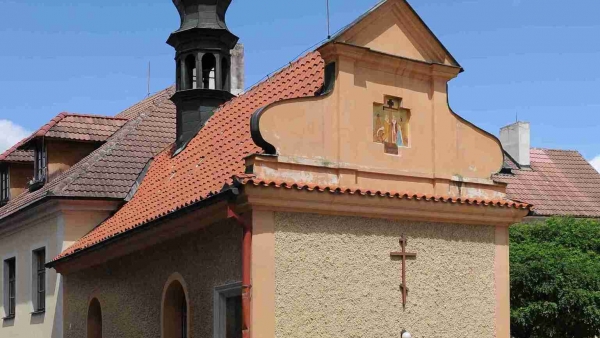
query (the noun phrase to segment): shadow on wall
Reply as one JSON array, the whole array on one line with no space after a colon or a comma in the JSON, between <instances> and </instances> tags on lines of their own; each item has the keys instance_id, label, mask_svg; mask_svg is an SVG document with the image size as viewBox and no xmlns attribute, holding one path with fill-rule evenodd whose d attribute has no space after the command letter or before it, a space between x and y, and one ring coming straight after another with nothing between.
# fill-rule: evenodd
<instances>
[{"instance_id":1,"label":"shadow on wall","mask_svg":"<svg viewBox=\"0 0 600 338\"><path fill-rule=\"evenodd\" d=\"M46 314L44 311L43 313L35 314L31 314L30 325L37 325L42 324L45 322L45 318Z\"/></svg>"},{"instance_id":2,"label":"shadow on wall","mask_svg":"<svg viewBox=\"0 0 600 338\"><path fill-rule=\"evenodd\" d=\"M60 281L61 277L57 274L55 280L58 285L58 291L56 295L56 299L55 314L53 321L52 329L51 334L51 338L62 338L63 336L62 318L63 310L63 286ZM55 291L56 287L50 289Z\"/></svg>"},{"instance_id":3,"label":"shadow on wall","mask_svg":"<svg viewBox=\"0 0 600 338\"><path fill-rule=\"evenodd\" d=\"M4 319L3 322L2 326L3 328L10 327L14 326L15 324L15 319Z\"/></svg>"},{"instance_id":4,"label":"shadow on wall","mask_svg":"<svg viewBox=\"0 0 600 338\"><path fill-rule=\"evenodd\" d=\"M304 222L293 221L295 214L285 213L276 213L276 225L285 223L284 231L299 234L310 234L337 235L341 237L359 237L367 239L371 237L398 237L404 234L409 237L457 242L480 243L490 244L495 242L494 231L485 231L496 227L487 225L470 225L466 226L457 224L403 220L393 220L346 216L325 216L314 214L305 214ZM328 219L324 223L324 216Z\"/></svg>"}]
</instances>

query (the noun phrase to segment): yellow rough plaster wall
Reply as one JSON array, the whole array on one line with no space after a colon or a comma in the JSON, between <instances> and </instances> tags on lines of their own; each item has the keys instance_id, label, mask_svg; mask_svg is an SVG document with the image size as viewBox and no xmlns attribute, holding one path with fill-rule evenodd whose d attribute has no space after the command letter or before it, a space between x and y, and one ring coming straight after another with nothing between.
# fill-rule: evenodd
<instances>
[{"instance_id":1,"label":"yellow rough plaster wall","mask_svg":"<svg viewBox=\"0 0 600 338\"><path fill-rule=\"evenodd\" d=\"M495 228L491 226L457 225L393 221L389 220L286 213L275 213L276 268L276 338L308 337L315 338L336 337L400 337L401 330L406 328L416 337L454 337L471 338L494 337L495 305L494 263L495 248L494 243ZM400 261L390 259L390 252L399 250L398 238L404 233L408 238L408 251L418 253L417 259L407 262L407 275L409 291L406 310L402 309L400 287Z\"/></svg>"}]
</instances>

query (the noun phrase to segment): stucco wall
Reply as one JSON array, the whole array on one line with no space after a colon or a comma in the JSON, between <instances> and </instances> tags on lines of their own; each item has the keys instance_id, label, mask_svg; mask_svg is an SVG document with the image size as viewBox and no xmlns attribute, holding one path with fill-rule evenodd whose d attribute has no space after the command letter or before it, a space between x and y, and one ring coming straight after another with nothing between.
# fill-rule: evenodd
<instances>
[{"instance_id":1,"label":"stucco wall","mask_svg":"<svg viewBox=\"0 0 600 338\"><path fill-rule=\"evenodd\" d=\"M51 141L46 143L48 158L48 181L52 181L54 179L84 158L92 152L98 147L97 143L74 142L56 141Z\"/></svg>"},{"instance_id":2,"label":"stucco wall","mask_svg":"<svg viewBox=\"0 0 600 338\"><path fill-rule=\"evenodd\" d=\"M29 181L33 178L34 173L34 169L33 164L10 163L10 198L13 199L20 195L24 191L27 189L27 185Z\"/></svg>"},{"instance_id":3,"label":"stucco wall","mask_svg":"<svg viewBox=\"0 0 600 338\"><path fill-rule=\"evenodd\" d=\"M59 328L54 321L54 315L59 305L56 300L56 296L59 291L59 278L54 270L46 270L46 313L38 315L31 314L34 310L32 299L32 274L33 263L32 251L41 248L46 247L46 257L52 257L60 253L59 237L57 229L63 221L60 215L56 214L41 221L25 226L18 231L6 234L0 237L0 256L2 260L0 268L0 276L4 276L4 260L14 257L16 258L16 312L15 319L2 321L0 328L0 337L59 337ZM7 313L4 307L4 291L1 286L0 304L1 308L0 317L4 317ZM3 287L5 281L1 278Z\"/></svg>"},{"instance_id":4,"label":"stucco wall","mask_svg":"<svg viewBox=\"0 0 600 338\"><path fill-rule=\"evenodd\" d=\"M175 272L181 274L187 284L191 337L212 337L213 325L213 292L215 286L241 281L241 242L242 232L239 225L228 222L211 226L194 234L187 235L109 262L99 266L80 271L65 277L65 338L86 337L87 306L92 297L97 297L101 305L104 338L137 337L161 337L161 301L163 290L168 279Z\"/></svg>"},{"instance_id":5,"label":"stucco wall","mask_svg":"<svg viewBox=\"0 0 600 338\"><path fill-rule=\"evenodd\" d=\"M89 211L58 211L44 213L44 209L53 208L42 204L38 209L27 212L22 216L30 215L13 222L5 222L0 225L0 300L0 318L5 316L6 312L4 308L3 290L4 260L16 257L16 315L14 319L1 321L0 330L0 337L19 337L28 338L33 337L62 338L63 322L63 305L62 301L63 291L61 277L52 269L46 269L46 305L45 312L40 314L33 314L33 260L32 251L44 247L46 251L46 262L55 257L67 246L72 242L65 239L66 234L85 234L108 216L110 212L101 210Z\"/></svg>"},{"instance_id":6,"label":"stucco wall","mask_svg":"<svg viewBox=\"0 0 600 338\"><path fill-rule=\"evenodd\" d=\"M416 337L471 337L475 338L495 337L495 284L494 280L495 228L490 226L456 225L407 222L351 217L341 217L306 214L275 213L275 226L276 338L307 337L399 337L402 329L407 329ZM408 252L417 252L417 259L407 261L408 300L406 310L402 309L400 285L400 261L390 258L390 252L399 250L399 238L404 233L408 238Z\"/></svg>"}]
</instances>

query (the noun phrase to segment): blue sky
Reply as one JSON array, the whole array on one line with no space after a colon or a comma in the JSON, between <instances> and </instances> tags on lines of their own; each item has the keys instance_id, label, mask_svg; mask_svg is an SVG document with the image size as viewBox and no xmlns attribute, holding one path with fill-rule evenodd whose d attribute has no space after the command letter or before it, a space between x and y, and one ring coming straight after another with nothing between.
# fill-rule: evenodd
<instances>
[{"instance_id":1,"label":"blue sky","mask_svg":"<svg viewBox=\"0 0 600 338\"><path fill-rule=\"evenodd\" d=\"M514 121L516 115L532 123L532 145L541 147L579 150L590 161L600 155L600 41L599 0L560 1L556 0L412 0L412 5L466 70L450 84L450 104L455 111L473 123L495 134L501 127ZM146 93L146 76L148 61L152 64L152 92L173 84L174 74L173 49L164 43L170 32L178 27L178 16L170 0L70 0L0 0L0 149L27 132L35 129L61 111L113 115L143 98ZM247 87L297 57L300 53L326 37L325 0L234 0L227 17L230 29L240 37L246 48ZM378 0L330 0L332 30L337 30L373 6Z\"/></svg>"}]
</instances>

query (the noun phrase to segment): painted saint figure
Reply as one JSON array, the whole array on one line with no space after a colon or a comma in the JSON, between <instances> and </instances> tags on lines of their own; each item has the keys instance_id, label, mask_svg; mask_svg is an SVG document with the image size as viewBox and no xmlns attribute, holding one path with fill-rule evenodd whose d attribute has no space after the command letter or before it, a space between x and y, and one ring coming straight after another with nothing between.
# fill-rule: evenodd
<instances>
[{"instance_id":1,"label":"painted saint figure","mask_svg":"<svg viewBox=\"0 0 600 338\"><path fill-rule=\"evenodd\" d=\"M384 132L383 138L385 142L390 142L391 131L391 127L390 120L388 115L385 115Z\"/></svg>"},{"instance_id":2,"label":"painted saint figure","mask_svg":"<svg viewBox=\"0 0 600 338\"><path fill-rule=\"evenodd\" d=\"M397 144L397 132L399 127L395 116L392 116L391 127L391 143Z\"/></svg>"},{"instance_id":3,"label":"painted saint figure","mask_svg":"<svg viewBox=\"0 0 600 338\"><path fill-rule=\"evenodd\" d=\"M377 114L377 116L375 126L374 141L377 142L383 143L384 141L384 129L380 114Z\"/></svg>"},{"instance_id":4,"label":"painted saint figure","mask_svg":"<svg viewBox=\"0 0 600 338\"><path fill-rule=\"evenodd\" d=\"M396 141L395 142L398 147L403 147L404 145L404 143L402 131L402 117L400 120L400 124L396 123L395 124L396 128L395 133L395 137ZM395 119L394 117L394 121L395 123Z\"/></svg>"}]
</instances>

